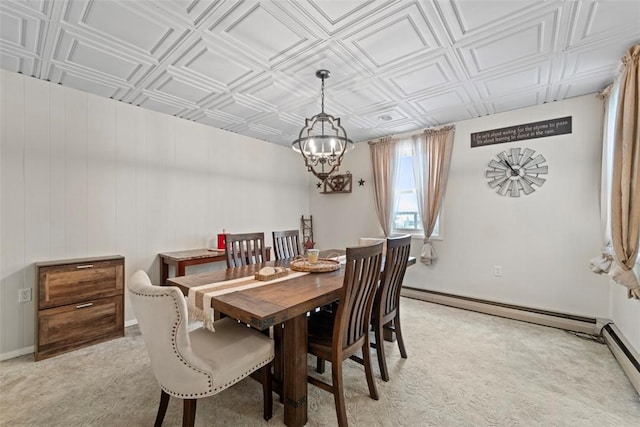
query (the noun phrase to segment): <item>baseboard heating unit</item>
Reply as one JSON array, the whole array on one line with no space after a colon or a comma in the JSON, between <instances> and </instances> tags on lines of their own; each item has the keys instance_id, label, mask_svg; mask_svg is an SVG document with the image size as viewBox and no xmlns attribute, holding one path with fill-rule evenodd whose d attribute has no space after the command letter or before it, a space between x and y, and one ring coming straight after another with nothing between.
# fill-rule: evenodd
<instances>
[{"instance_id":1,"label":"baseboard heating unit","mask_svg":"<svg viewBox=\"0 0 640 427\"><path fill-rule=\"evenodd\" d=\"M599 319L555 312L467 297L428 290L406 287L402 287L401 296L483 313L557 328L602 337L612 353L624 371L636 390L640 395L640 358L613 323L605 319Z\"/></svg>"},{"instance_id":2,"label":"baseboard heating unit","mask_svg":"<svg viewBox=\"0 0 640 427\"><path fill-rule=\"evenodd\" d=\"M602 332L605 342L638 393L640 395L640 357L614 324L610 323L603 327Z\"/></svg>"}]
</instances>

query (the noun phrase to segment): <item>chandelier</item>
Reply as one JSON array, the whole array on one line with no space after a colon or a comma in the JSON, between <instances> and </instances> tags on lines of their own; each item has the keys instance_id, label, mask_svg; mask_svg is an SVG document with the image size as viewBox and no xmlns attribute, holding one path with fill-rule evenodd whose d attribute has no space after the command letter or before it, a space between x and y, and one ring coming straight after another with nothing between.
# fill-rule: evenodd
<instances>
[{"instance_id":1,"label":"chandelier","mask_svg":"<svg viewBox=\"0 0 640 427\"><path fill-rule=\"evenodd\" d=\"M342 161L344 153L354 148L354 143L347 136L346 132L340 123L340 119L325 113L324 108L324 97L325 79L330 78L330 71L322 69L315 72L316 77L321 78L321 112L313 117L305 119L305 126L301 129L298 139L292 143L293 150L302 154L309 172L313 173L319 180L324 182L330 175L337 171Z\"/></svg>"}]
</instances>

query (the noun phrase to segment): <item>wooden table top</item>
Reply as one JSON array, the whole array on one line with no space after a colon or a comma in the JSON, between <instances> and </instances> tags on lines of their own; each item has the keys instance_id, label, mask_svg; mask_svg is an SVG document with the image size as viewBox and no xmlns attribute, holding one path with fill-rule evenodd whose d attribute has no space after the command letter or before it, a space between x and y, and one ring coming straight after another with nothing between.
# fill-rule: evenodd
<instances>
[{"instance_id":1,"label":"wooden table top","mask_svg":"<svg viewBox=\"0 0 640 427\"><path fill-rule=\"evenodd\" d=\"M161 253L160 252L159 257L169 259L173 261L181 261L221 256L225 255L225 249L212 249L203 248L199 249L187 250Z\"/></svg>"},{"instance_id":2,"label":"wooden table top","mask_svg":"<svg viewBox=\"0 0 640 427\"><path fill-rule=\"evenodd\" d=\"M259 329L265 329L275 324L281 323L338 299L343 283L344 267L335 271L324 273L311 273L279 282L244 290L240 292L232 292L212 298L212 307L217 310ZM191 287L251 276L265 266L284 266L288 262L270 261L263 263L179 277L169 278L167 284L171 286L178 286L186 296Z\"/></svg>"}]
</instances>

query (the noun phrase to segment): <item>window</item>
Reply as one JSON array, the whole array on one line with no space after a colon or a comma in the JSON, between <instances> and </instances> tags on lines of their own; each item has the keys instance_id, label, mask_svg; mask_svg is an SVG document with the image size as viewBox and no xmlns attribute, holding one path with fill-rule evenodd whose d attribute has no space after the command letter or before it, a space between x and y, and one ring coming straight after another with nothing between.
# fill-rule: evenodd
<instances>
[{"instance_id":1,"label":"window","mask_svg":"<svg viewBox=\"0 0 640 427\"><path fill-rule=\"evenodd\" d=\"M398 144L399 154L397 167L396 188L396 199L395 203L393 233L400 234L411 234L423 236L424 234L418 207L413 169L413 158L410 144ZM433 237L439 237L439 215L432 236Z\"/></svg>"}]
</instances>

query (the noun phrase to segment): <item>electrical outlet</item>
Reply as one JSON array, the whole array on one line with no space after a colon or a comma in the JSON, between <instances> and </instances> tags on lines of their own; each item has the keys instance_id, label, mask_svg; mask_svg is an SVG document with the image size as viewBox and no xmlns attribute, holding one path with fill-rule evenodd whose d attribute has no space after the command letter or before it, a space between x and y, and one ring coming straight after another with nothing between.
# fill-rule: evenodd
<instances>
[{"instance_id":1,"label":"electrical outlet","mask_svg":"<svg viewBox=\"0 0 640 427\"><path fill-rule=\"evenodd\" d=\"M503 276L502 275L502 267L499 265L494 265L494 276L499 277Z\"/></svg>"},{"instance_id":2,"label":"electrical outlet","mask_svg":"<svg viewBox=\"0 0 640 427\"><path fill-rule=\"evenodd\" d=\"M18 302L28 302L32 301L32 289L30 288L22 288L24 289L19 289L19 298Z\"/></svg>"}]
</instances>

